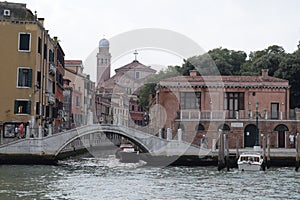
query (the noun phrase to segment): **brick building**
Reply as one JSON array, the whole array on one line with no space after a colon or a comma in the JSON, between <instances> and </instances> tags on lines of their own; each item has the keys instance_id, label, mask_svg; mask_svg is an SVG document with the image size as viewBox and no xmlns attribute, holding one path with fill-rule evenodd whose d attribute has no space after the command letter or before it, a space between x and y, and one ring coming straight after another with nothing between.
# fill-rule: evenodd
<instances>
[{"instance_id":1,"label":"brick building","mask_svg":"<svg viewBox=\"0 0 300 200\"><path fill-rule=\"evenodd\" d=\"M287 80L280 79L268 76L268 70L263 70L261 76L197 76L196 71L190 71L190 76L179 76L165 79L160 81L157 87L156 98L156 105L152 112L153 125L164 130L168 128L172 128L173 138L177 137L176 130L180 127L183 131L183 139L196 145L200 145L201 139L206 136L210 148L217 139L221 130L228 135L230 148L235 148L237 145L239 148L254 147L257 139L261 146L263 134L270 135L271 141L271 147L285 148L290 147L288 140L290 134L295 134L299 127L295 113L290 113L289 104L289 84ZM259 134L257 134L257 126Z\"/></svg>"}]
</instances>

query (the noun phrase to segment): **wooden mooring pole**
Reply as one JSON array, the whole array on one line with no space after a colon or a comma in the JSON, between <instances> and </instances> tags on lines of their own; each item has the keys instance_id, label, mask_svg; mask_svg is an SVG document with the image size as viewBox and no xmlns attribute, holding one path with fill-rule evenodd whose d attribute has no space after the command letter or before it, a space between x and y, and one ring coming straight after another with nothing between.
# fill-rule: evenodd
<instances>
[{"instance_id":1,"label":"wooden mooring pole","mask_svg":"<svg viewBox=\"0 0 300 200\"><path fill-rule=\"evenodd\" d=\"M262 168L264 172L266 168L266 161L267 163L266 156L266 138L264 134L263 139L263 161Z\"/></svg>"},{"instance_id":2,"label":"wooden mooring pole","mask_svg":"<svg viewBox=\"0 0 300 200\"><path fill-rule=\"evenodd\" d=\"M223 169L225 167L224 150L224 134L221 132L219 136L219 142L218 157L218 169L219 171Z\"/></svg>"},{"instance_id":3,"label":"wooden mooring pole","mask_svg":"<svg viewBox=\"0 0 300 200\"><path fill-rule=\"evenodd\" d=\"M267 137L267 159L266 164L268 170L270 167L270 134L268 134Z\"/></svg>"},{"instance_id":4,"label":"wooden mooring pole","mask_svg":"<svg viewBox=\"0 0 300 200\"><path fill-rule=\"evenodd\" d=\"M225 165L226 163L227 171L231 170L230 169L230 159L229 155L230 157L229 152L229 139L227 133L225 136L224 134L225 140L226 154L226 160Z\"/></svg>"},{"instance_id":5,"label":"wooden mooring pole","mask_svg":"<svg viewBox=\"0 0 300 200\"><path fill-rule=\"evenodd\" d=\"M300 154L299 156L300 152L300 137L298 134L296 137L296 142L295 140L296 144L295 143L296 147L295 145L296 149L296 166L295 170L298 171L300 164L300 159L299 161Z\"/></svg>"},{"instance_id":6,"label":"wooden mooring pole","mask_svg":"<svg viewBox=\"0 0 300 200\"><path fill-rule=\"evenodd\" d=\"M239 137L237 137L236 142L236 163L239 157Z\"/></svg>"}]
</instances>

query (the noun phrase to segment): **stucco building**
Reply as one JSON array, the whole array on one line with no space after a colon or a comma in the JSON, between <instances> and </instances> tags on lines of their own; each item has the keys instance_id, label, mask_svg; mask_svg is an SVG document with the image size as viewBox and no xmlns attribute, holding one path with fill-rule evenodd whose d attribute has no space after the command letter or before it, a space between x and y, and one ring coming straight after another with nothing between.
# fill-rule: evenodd
<instances>
[{"instance_id":1,"label":"stucco building","mask_svg":"<svg viewBox=\"0 0 300 200\"><path fill-rule=\"evenodd\" d=\"M152 126L155 124L156 128L161 128L164 130L171 127L173 135L173 139L177 137L177 128L183 129L183 139L196 145L200 145L200 141L204 137L208 138L209 147L215 144L221 131L225 132L229 138L229 144L230 148L240 147L254 147L257 139L260 146L262 142L262 135L270 135L271 141L271 147L285 148L289 146L288 138L290 134L295 134L299 127L297 117L290 112L289 105L289 84L287 80L280 79L268 76L268 70L263 70L261 76L197 76L196 71L190 71L190 76L179 76L165 79L160 81L157 87L155 109L152 109ZM259 134L257 134L257 126Z\"/></svg>"},{"instance_id":2,"label":"stucco building","mask_svg":"<svg viewBox=\"0 0 300 200\"><path fill-rule=\"evenodd\" d=\"M82 72L84 68L81 60L65 60L65 74L64 78L70 81L69 85L72 87L72 117L74 121L74 126L79 127L87 124L88 113L93 111L95 99L94 95L95 83L90 80L90 76Z\"/></svg>"},{"instance_id":3,"label":"stucco building","mask_svg":"<svg viewBox=\"0 0 300 200\"><path fill-rule=\"evenodd\" d=\"M0 122L4 132L3 137L13 137L13 126L17 126L21 124L29 125L33 128L37 128L38 124L44 127L52 127L60 121L56 121L58 112L61 108L61 99L57 92L57 70L59 67L59 73L63 75L64 57L63 51L57 40L53 39L45 28L43 18L39 18L28 9L26 8L26 4L4 2L0 2L0 40L1 44L0 49L1 66L2 72L0 75L0 87L1 91L0 98Z\"/></svg>"}]
</instances>

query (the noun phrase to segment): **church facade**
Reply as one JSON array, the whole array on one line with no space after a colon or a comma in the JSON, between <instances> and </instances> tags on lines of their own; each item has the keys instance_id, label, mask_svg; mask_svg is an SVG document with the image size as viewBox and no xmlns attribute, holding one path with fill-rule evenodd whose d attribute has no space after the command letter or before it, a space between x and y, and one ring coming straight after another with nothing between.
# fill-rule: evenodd
<instances>
[{"instance_id":1,"label":"church facade","mask_svg":"<svg viewBox=\"0 0 300 200\"><path fill-rule=\"evenodd\" d=\"M122 125L126 126L130 126L136 122L140 123L141 117L143 113L141 109L131 109L133 103L130 103L130 101L136 99L136 93L144 84L147 78L155 74L156 70L139 62L136 57L137 53L135 51L135 59L131 62L119 68L115 69L115 74L110 78L111 64L111 56L109 52L109 41L105 39L101 39L99 43L99 51L97 55L97 78L96 107L96 114L98 119L100 123L110 123ZM131 110L135 112L134 115L130 115Z\"/></svg>"}]
</instances>

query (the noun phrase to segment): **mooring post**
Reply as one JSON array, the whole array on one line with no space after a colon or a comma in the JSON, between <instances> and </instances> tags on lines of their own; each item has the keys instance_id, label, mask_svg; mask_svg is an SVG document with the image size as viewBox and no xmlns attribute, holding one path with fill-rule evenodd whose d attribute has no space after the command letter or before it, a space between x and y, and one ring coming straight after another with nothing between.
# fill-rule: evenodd
<instances>
[{"instance_id":1,"label":"mooring post","mask_svg":"<svg viewBox=\"0 0 300 200\"><path fill-rule=\"evenodd\" d=\"M263 161L262 168L264 172L266 168L266 161L267 163L266 156L266 138L264 134L263 139Z\"/></svg>"},{"instance_id":2,"label":"mooring post","mask_svg":"<svg viewBox=\"0 0 300 200\"><path fill-rule=\"evenodd\" d=\"M299 161L300 163L299 159L300 147L300 137L297 133L296 139L295 143L296 142L295 146L296 144L296 166L295 170L298 171L300 165Z\"/></svg>"},{"instance_id":3,"label":"mooring post","mask_svg":"<svg viewBox=\"0 0 300 200\"><path fill-rule=\"evenodd\" d=\"M266 166L267 164L267 169L271 168L270 167L270 134L268 134L267 137L267 161Z\"/></svg>"},{"instance_id":4,"label":"mooring post","mask_svg":"<svg viewBox=\"0 0 300 200\"><path fill-rule=\"evenodd\" d=\"M239 137L237 137L236 142L236 161L239 157Z\"/></svg>"},{"instance_id":5,"label":"mooring post","mask_svg":"<svg viewBox=\"0 0 300 200\"><path fill-rule=\"evenodd\" d=\"M219 143L218 158L218 169L219 171L223 169L225 165L224 154L224 136L222 132L221 132L219 136Z\"/></svg>"},{"instance_id":6,"label":"mooring post","mask_svg":"<svg viewBox=\"0 0 300 200\"><path fill-rule=\"evenodd\" d=\"M226 150L226 163L227 171L231 170L230 169L230 159L229 155L230 157L229 152L229 139L227 134L224 134L225 139L226 143L225 142Z\"/></svg>"}]
</instances>

